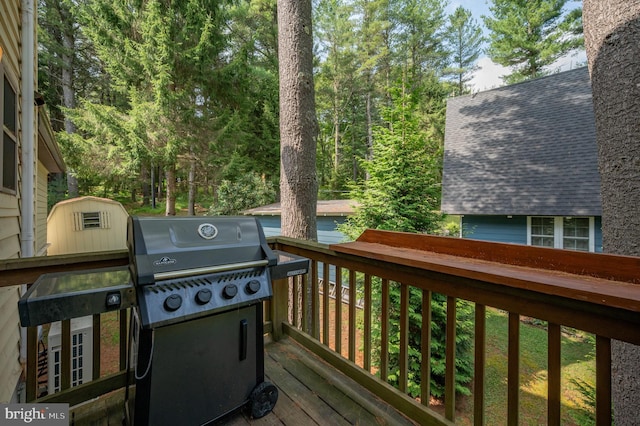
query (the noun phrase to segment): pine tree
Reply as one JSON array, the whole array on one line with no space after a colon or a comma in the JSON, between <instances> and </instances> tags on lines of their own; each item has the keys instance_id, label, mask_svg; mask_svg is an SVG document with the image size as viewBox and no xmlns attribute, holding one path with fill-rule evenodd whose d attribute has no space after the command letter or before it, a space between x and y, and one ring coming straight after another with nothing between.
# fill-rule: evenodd
<instances>
[{"instance_id":1,"label":"pine tree","mask_svg":"<svg viewBox=\"0 0 640 426\"><path fill-rule=\"evenodd\" d=\"M483 16L485 24L490 31L490 43L487 54L495 62L504 66L513 68L513 72L503 79L509 84L541 76L549 73L548 66L554 63L560 57L574 50L583 48L582 25L582 11L577 8L565 14L564 7L568 0L492 0L489 8L493 16Z\"/></svg>"},{"instance_id":2,"label":"pine tree","mask_svg":"<svg viewBox=\"0 0 640 426\"><path fill-rule=\"evenodd\" d=\"M442 217L439 212L442 150L441 140L434 136L434 132L425 130L420 111L424 102L422 90L408 91L413 84L400 82L392 93L393 107L383 109L382 116L384 123L374 128L373 160L364 163L370 178L354 189L351 196L360 204L355 213L338 229L354 239L366 228L423 233L433 233L439 228ZM444 391L444 357L446 310L446 300L445 296L434 294L432 300L432 354L431 358L432 376L431 390L434 396L441 397ZM420 395L420 368L421 362L420 341L422 322L422 291L411 287L409 304L413 309L409 319L409 380L408 393L414 397ZM471 345L470 318L472 311L470 305L459 301L456 344L457 360L456 389L460 393L469 394L466 384L471 380L472 363L470 353ZM392 308L390 315L389 350L389 382L398 386L399 376L399 313ZM379 312L381 297L381 283L377 280L372 288L375 311ZM400 286L392 285L389 290L391 307L400 305ZM380 338L380 321L374 321L373 338ZM374 352L374 362L379 362L382 354Z\"/></svg>"},{"instance_id":3,"label":"pine tree","mask_svg":"<svg viewBox=\"0 0 640 426\"><path fill-rule=\"evenodd\" d=\"M279 87L280 101L280 115L281 159L280 182L282 213L282 235L311 240L317 240L316 216L317 194L318 187L316 176L316 153L317 121L315 113L315 98L313 78L313 49L311 0L278 0L278 51L280 75Z\"/></svg>"},{"instance_id":4,"label":"pine tree","mask_svg":"<svg viewBox=\"0 0 640 426\"><path fill-rule=\"evenodd\" d=\"M460 95L467 92L466 84L471 80L471 73L477 69L475 64L481 53L484 40L481 28L473 18L471 12L459 6L449 18L449 24L445 38L449 48L451 56L451 64L445 71L445 75L450 76L455 84L455 95Z\"/></svg>"}]
</instances>

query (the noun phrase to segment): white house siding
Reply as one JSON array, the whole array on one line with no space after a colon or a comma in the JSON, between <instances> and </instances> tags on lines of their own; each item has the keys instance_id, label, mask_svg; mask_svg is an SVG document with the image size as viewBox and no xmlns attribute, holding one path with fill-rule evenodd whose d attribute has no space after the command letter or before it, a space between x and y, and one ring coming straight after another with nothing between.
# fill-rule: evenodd
<instances>
[{"instance_id":1,"label":"white house siding","mask_svg":"<svg viewBox=\"0 0 640 426\"><path fill-rule=\"evenodd\" d=\"M44 165L40 162L38 162L37 182L36 187L35 222L35 252L37 256L45 254L47 245L47 191L48 171Z\"/></svg>"},{"instance_id":2,"label":"white house siding","mask_svg":"<svg viewBox=\"0 0 640 426\"><path fill-rule=\"evenodd\" d=\"M19 362L19 349L20 331L17 310L17 304L19 297L19 289L16 285L12 287L0 288L0 324L2 324L2 333L0 333L0 402L5 403L10 402L21 373L21 366Z\"/></svg>"},{"instance_id":3,"label":"white house siding","mask_svg":"<svg viewBox=\"0 0 640 426\"><path fill-rule=\"evenodd\" d=\"M19 298L19 286L0 288L0 403L9 402L14 394L22 371L19 357L20 331L17 303ZM20 154L22 147L22 115L20 98L21 94L21 69L20 65L21 53L21 0L1 0L0 5L0 45L4 51L0 65L0 75L6 77L16 91L17 99L17 149ZM23 176L19 157L18 162L18 180L15 194L0 193L0 259L17 258L21 256L20 239L20 213L19 200L23 197L20 193L21 183Z\"/></svg>"},{"instance_id":4,"label":"white house siding","mask_svg":"<svg viewBox=\"0 0 640 426\"><path fill-rule=\"evenodd\" d=\"M19 228L19 215L18 200L16 196L0 193L0 259L16 258L19 257L20 251Z\"/></svg>"}]
</instances>

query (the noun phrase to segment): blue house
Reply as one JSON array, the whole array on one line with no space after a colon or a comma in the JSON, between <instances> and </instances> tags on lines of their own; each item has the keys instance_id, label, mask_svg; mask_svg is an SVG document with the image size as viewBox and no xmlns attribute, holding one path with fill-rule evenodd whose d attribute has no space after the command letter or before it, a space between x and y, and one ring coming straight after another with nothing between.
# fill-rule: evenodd
<instances>
[{"instance_id":1,"label":"blue house","mask_svg":"<svg viewBox=\"0 0 640 426\"><path fill-rule=\"evenodd\" d=\"M475 94L450 99L447 104L443 179L442 212L460 216L463 237L489 241L514 243L588 251L602 251L600 179L598 169L591 87L588 71L585 67Z\"/></svg>"},{"instance_id":2,"label":"blue house","mask_svg":"<svg viewBox=\"0 0 640 426\"><path fill-rule=\"evenodd\" d=\"M317 224L318 242L326 244L331 244L344 242L347 237L336 229L338 225L344 223L348 216L354 213L355 200L319 200L317 203ZM257 216L267 237L281 235L281 207L280 203L277 203L255 208L244 211L243 214L248 215Z\"/></svg>"}]
</instances>

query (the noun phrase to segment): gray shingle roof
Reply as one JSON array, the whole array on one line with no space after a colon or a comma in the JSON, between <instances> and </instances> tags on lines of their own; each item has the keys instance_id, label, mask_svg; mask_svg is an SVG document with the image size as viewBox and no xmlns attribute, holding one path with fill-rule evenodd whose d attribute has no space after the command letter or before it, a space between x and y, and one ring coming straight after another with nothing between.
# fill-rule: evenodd
<instances>
[{"instance_id":1,"label":"gray shingle roof","mask_svg":"<svg viewBox=\"0 0 640 426\"><path fill-rule=\"evenodd\" d=\"M446 118L442 210L450 214L508 215L600 216L601 212L600 190L591 89L587 67L471 95L448 99Z\"/></svg>"}]
</instances>

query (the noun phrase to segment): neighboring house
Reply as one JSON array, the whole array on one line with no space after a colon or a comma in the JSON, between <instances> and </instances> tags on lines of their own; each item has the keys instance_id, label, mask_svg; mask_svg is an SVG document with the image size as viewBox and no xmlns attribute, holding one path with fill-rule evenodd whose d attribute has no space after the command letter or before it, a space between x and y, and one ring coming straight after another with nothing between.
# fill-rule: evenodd
<instances>
[{"instance_id":1,"label":"neighboring house","mask_svg":"<svg viewBox=\"0 0 640 426\"><path fill-rule=\"evenodd\" d=\"M442 212L461 216L462 236L482 240L591 251L602 251L600 181L598 169L591 87L588 71L586 67L480 93L450 99L447 104L443 179Z\"/></svg>"},{"instance_id":2,"label":"neighboring house","mask_svg":"<svg viewBox=\"0 0 640 426\"><path fill-rule=\"evenodd\" d=\"M47 181L50 173L64 172L64 164L45 113L36 106L37 63L36 56L36 17L34 0L2 0L0 4L0 81L0 116L2 120L2 134L0 154L0 259L16 258L37 256L46 254ZM17 304L21 291L27 286L0 288L0 404L17 400L17 387L22 370L20 346L22 330L19 324ZM31 7L21 7L24 2Z\"/></svg>"},{"instance_id":3,"label":"neighboring house","mask_svg":"<svg viewBox=\"0 0 640 426\"><path fill-rule=\"evenodd\" d=\"M342 233L337 230L337 225L344 223L347 217L354 213L355 200L319 200L317 203L317 224L318 242L326 244L331 244L343 242L348 238ZM242 212L246 215L258 216L260 222L267 237L281 235L281 206L279 202L271 205L262 206Z\"/></svg>"},{"instance_id":4,"label":"neighboring house","mask_svg":"<svg viewBox=\"0 0 640 426\"><path fill-rule=\"evenodd\" d=\"M49 243L48 254L52 255L119 250L127 249L126 242L127 220L128 214L122 204L113 200L90 196L85 196L62 201L54 205L47 219L47 239Z\"/></svg>"}]
</instances>

